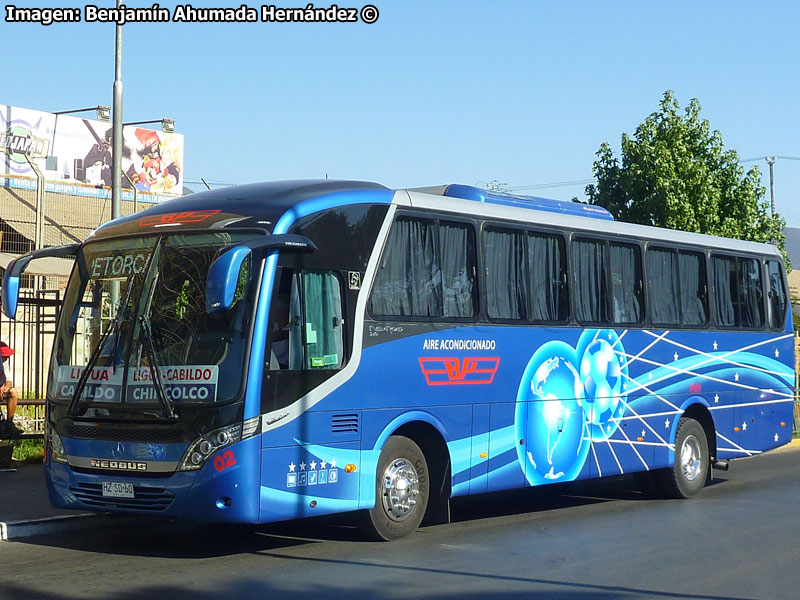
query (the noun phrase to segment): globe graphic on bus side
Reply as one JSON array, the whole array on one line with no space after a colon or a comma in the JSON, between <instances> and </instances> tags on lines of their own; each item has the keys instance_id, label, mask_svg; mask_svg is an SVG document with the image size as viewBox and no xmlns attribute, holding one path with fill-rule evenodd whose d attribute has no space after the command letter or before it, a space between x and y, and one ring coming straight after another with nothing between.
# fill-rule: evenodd
<instances>
[{"instance_id":1,"label":"globe graphic on bus side","mask_svg":"<svg viewBox=\"0 0 800 600\"><path fill-rule=\"evenodd\" d=\"M580 367L580 377L583 387L584 407L591 437L595 440L604 440L616 430L619 423L618 419L624 410L622 402L623 382L623 368L621 360L610 343L604 339L596 339L587 346L581 358Z\"/></svg>"},{"instance_id":2,"label":"globe graphic on bus side","mask_svg":"<svg viewBox=\"0 0 800 600\"><path fill-rule=\"evenodd\" d=\"M575 363L574 350L562 342L549 342L536 352L525 370L518 393L515 420L516 436L518 440L525 440L525 444L518 444L517 453L528 483L534 485L575 479L582 468L589 450L584 412L580 401L583 389Z\"/></svg>"}]
</instances>

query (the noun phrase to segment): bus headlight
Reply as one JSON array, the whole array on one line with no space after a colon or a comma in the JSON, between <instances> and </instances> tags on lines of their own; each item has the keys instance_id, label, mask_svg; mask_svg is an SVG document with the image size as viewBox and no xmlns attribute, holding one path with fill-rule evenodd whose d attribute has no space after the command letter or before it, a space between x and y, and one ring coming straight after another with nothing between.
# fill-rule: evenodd
<instances>
[{"instance_id":1,"label":"bus headlight","mask_svg":"<svg viewBox=\"0 0 800 600\"><path fill-rule=\"evenodd\" d=\"M64 447L61 438L52 426L48 422L47 427L47 440L50 451L50 455L54 461L61 463L67 463L67 460Z\"/></svg>"},{"instance_id":2,"label":"bus headlight","mask_svg":"<svg viewBox=\"0 0 800 600\"><path fill-rule=\"evenodd\" d=\"M215 452L221 448L234 444L242 439L242 423L227 426L208 433L194 441L187 449L178 467L178 471L196 470L202 467L208 458Z\"/></svg>"}]
</instances>

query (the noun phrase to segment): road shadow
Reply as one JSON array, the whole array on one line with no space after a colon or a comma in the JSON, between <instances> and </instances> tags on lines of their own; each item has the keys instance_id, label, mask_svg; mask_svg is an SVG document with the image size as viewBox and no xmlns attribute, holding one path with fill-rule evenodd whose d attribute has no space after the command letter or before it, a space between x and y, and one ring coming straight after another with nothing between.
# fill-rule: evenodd
<instances>
[{"instance_id":1,"label":"road shadow","mask_svg":"<svg viewBox=\"0 0 800 600\"><path fill-rule=\"evenodd\" d=\"M325 516L260 525L199 524L185 521L161 519L147 519L85 531L77 531L20 538L13 543L55 547L74 550L128 556L157 557L175 559L209 558L276 551L304 545L329 542L369 544L356 525L357 515L351 513ZM641 491L632 476L618 476L594 480L575 482L455 498L451 502L451 522L460 523L518 515L560 511L580 506L617 501L654 501ZM724 482L715 478L713 485ZM429 529L424 522L422 531Z\"/></svg>"},{"instance_id":2,"label":"road shadow","mask_svg":"<svg viewBox=\"0 0 800 600\"><path fill-rule=\"evenodd\" d=\"M168 598L172 600L217 600L221 598L287 600L310 597L329 599L368 598L378 600L387 600L399 598L435 598L439 600L484 600L488 597L497 600L508 600L522 598L537 600L640 600L646 598L658 598L672 600L753 600L747 598L699 594L673 593L666 591L533 578L496 575L446 570L370 564L375 569L389 568L400 577L423 577L427 575L446 575L464 583L473 582L471 591L446 592L431 586L430 591L420 591L418 585L400 595L397 589L385 589L378 585L334 585L316 583L313 577L287 585L279 582L251 577L225 581L203 587L144 583L132 588L114 590L113 597L117 600ZM82 600L93 597L104 597L101 592L93 596L52 591L30 590L15 584L3 585L3 600ZM322 560L335 566L342 567L358 564L351 561Z\"/></svg>"}]
</instances>

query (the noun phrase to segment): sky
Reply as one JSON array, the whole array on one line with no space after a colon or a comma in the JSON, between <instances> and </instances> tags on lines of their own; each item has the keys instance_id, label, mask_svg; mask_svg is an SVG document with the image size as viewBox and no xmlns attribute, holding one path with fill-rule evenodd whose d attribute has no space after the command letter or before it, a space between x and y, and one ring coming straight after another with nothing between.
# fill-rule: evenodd
<instances>
[{"instance_id":1,"label":"sky","mask_svg":"<svg viewBox=\"0 0 800 600\"><path fill-rule=\"evenodd\" d=\"M800 227L800 76L800 3L608 1L596 2L368 0L380 10L376 23L129 23L123 27L124 121L174 118L176 131L185 135L184 178L230 184L300 178L364 179L395 188L454 183L485 185L494 180L522 193L561 199L582 198L599 145L607 140L618 153L621 133L633 134L637 125L656 109L665 90L674 90L681 107L698 97L704 117L722 134L726 148L735 149L748 169L758 164L769 197L767 154L780 156L774 168L775 204L789 226ZM8 23L0 19L4 61L0 83L0 103L50 112L112 103L115 26L109 23L66 23L49 25ZM85 7L69 0L18 0L18 8ZM261 7L256 2L194 1L193 7ZM363 8L365 1L337 0L339 7ZM308 3L286 0L277 7L305 7ZM130 1L129 7L149 7L153 3ZM97 6L114 7L112 0L101 0ZM173 9L177 3L161 1L160 6Z\"/></svg>"}]
</instances>

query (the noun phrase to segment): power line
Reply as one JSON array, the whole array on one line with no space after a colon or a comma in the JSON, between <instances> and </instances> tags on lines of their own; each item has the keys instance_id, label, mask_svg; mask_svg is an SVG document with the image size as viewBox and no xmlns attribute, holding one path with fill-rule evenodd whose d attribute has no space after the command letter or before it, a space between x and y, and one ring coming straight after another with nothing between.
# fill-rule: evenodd
<instances>
[{"instance_id":1,"label":"power line","mask_svg":"<svg viewBox=\"0 0 800 600\"><path fill-rule=\"evenodd\" d=\"M759 156L761 157L756 157L738 160L739 164L740 163L761 161L766 160L767 156ZM800 157L785 156L779 155L773 155L775 159L790 160L800 160Z\"/></svg>"},{"instance_id":2,"label":"power line","mask_svg":"<svg viewBox=\"0 0 800 600\"><path fill-rule=\"evenodd\" d=\"M563 181L535 184L526 184L515 186L510 186L508 189L512 191L520 191L542 189L574 186L579 185L587 185L595 182L597 180L593 178L587 179ZM741 163L762 161L767 158L764 156L742 159L737 162ZM784 160L795 160L800 161L800 157L779 155L774 158Z\"/></svg>"},{"instance_id":3,"label":"power line","mask_svg":"<svg viewBox=\"0 0 800 600\"><path fill-rule=\"evenodd\" d=\"M576 180L555 182L536 184L529 184L517 186L513 186L509 188L512 191L520 191L542 189L562 187L566 187L589 184L595 182L595 179L584 179L580 180Z\"/></svg>"}]
</instances>

